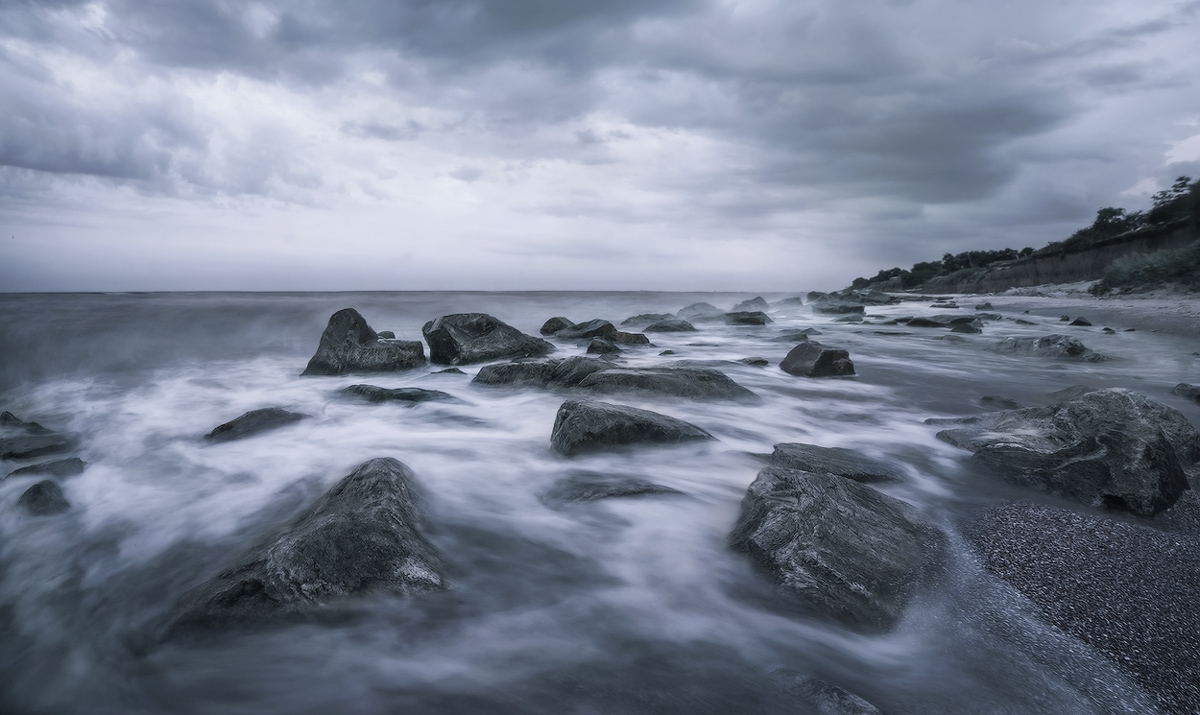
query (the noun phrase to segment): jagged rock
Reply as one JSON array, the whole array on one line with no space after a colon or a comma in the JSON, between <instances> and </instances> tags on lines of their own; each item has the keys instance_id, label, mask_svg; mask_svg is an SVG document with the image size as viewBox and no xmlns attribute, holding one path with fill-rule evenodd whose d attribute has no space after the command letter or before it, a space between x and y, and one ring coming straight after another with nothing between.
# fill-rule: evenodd
<instances>
[{"instance_id":1,"label":"jagged rock","mask_svg":"<svg viewBox=\"0 0 1200 715\"><path fill-rule=\"evenodd\" d=\"M425 364L424 347L420 341L406 341L381 338L358 312L350 307L338 311L332 315L321 337L317 351L310 360L302 375L338 375L354 373L388 372L414 368Z\"/></svg>"},{"instance_id":2,"label":"jagged rock","mask_svg":"<svg viewBox=\"0 0 1200 715\"><path fill-rule=\"evenodd\" d=\"M1198 402L1200 402L1200 386L1184 383L1180 383L1172 389L1172 393L1179 396Z\"/></svg>"},{"instance_id":3,"label":"jagged rock","mask_svg":"<svg viewBox=\"0 0 1200 715\"><path fill-rule=\"evenodd\" d=\"M844 448L826 447L802 443L782 443L775 445L771 460L771 465L779 468L818 473L827 473L865 483L897 482L904 480L904 472L896 467L886 462L868 457L855 450Z\"/></svg>"},{"instance_id":4,"label":"jagged rock","mask_svg":"<svg viewBox=\"0 0 1200 715\"><path fill-rule=\"evenodd\" d=\"M567 456L634 445L657 444L670 444L713 439L712 435L696 426L678 419L646 410L600 402L568 400L559 408L551 436L551 445L555 451Z\"/></svg>"},{"instance_id":5,"label":"jagged rock","mask_svg":"<svg viewBox=\"0 0 1200 715\"><path fill-rule=\"evenodd\" d=\"M1091 326L1092 324L1085 318L1081 317L1077 317L1069 324L1072 326Z\"/></svg>"},{"instance_id":6,"label":"jagged rock","mask_svg":"<svg viewBox=\"0 0 1200 715\"><path fill-rule=\"evenodd\" d=\"M810 307L814 313L829 314L837 314L860 313L865 312L865 304L834 298L825 298L814 300L810 299Z\"/></svg>"},{"instance_id":7,"label":"jagged rock","mask_svg":"<svg viewBox=\"0 0 1200 715\"><path fill-rule=\"evenodd\" d=\"M8 473L7 477L22 476L33 474L46 474L61 478L78 475L82 473L86 467L86 463L78 457L64 459L41 463L18 468Z\"/></svg>"},{"instance_id":8,"label":"jagged rock","mask_svg":"<svg viewBox=\"0 0 1200 715\"><path fill-rule=\"evenodd\" d=\"M632 333L620 331L615 331L606 336L606 339L616 344L629 345L650 345L648 337L641 333Z\"/></svg>"},{"instance_id":9,"label":"jagged rock","mask_svg":"<svg viewBox=\"0 0 1200 715\"><path fill-rule=\"evenodd\" d=\"M671 318L655 322L645 327L642 332L693 332L697 330L686 320L675 318Z\"/></svg>"},{"instance_id":10,"label":"jagged rock","mask_svg":"<svg viewBox=\"0 0 1200 715\"><path fill-rule=\"evenodd\" d=\"M901 616L925 556L927 533L911 506L852 480L830 474L765 467L749 487L729 543L736 550L747 554L780 585L781 590L823 615L864 632L890 629Z\"/></svg>"},{"instance_id":11,"label":"jagged rock","mask_svg":"<svg viewBox=\"0 0 1200 715\"><path fill-rule=\"evenodd\" d=\"M629 317L621 322L621 326L627 326L640 325L644 326L656 322L675 318L675 314L663 313L646 313Z\"/></svg>"},{"instance_id":12,"label":"jagged rock","mask_svg":"<svg viewBox=\"0 0 1200 715\"><path fill-rule=\"evenodd\" d=\"M780 363L780 368L790 374L809 377L846 376L856 374L847 350L827 347L818 342L809 340L794 347Z\"/></svg>"},{"instance_id":13,"label":"jagged rock","mask_svg":"<svg viewBox=\"0 0 1200 715\"><path fill-rule=\"evenodd\" d=\"M770 365L769 361L765 358L757 356L741 358L738 362L743 364L760 367Z\"/></svg>"},{"instance_id":14,"label":"jagged rock","mask_svg":"<svg viewBox=\"0 0 1200 715\"><path fill-rule=\"evenodd\" d=\"M731 325L764 325L773 322L770 317L760 311L734 311L724 315L725 323Z\"/></svg>"},{"instance_id":15,"label":"jagged rock","mask_svg":"<svg viewBox=\"0 0 1200 715\"><path fill-rule=\"evenodd\" d=\"M616 354L623 351L611 342L602 338L595 338L590 342L586 352L589 354Z\"/></svg>"},{"instance_id":16,"label":"jagged rock","mask_svg":"<svg viewBox=\"0 0 1200 715\"><path fill-rule=\"evenodd\" d=\"M743 301L735 305L730 309L729 313L748 312L756 312L766 311L769 307L768 303L760 296Z\"/></svg>"},{"instance_id":17,"label":"jagged rock","mask_svg":"<svg viewBox=\"0 0 1200 715\"><path fill-rule=\"evenodd\" d=\"M234 564L191 592L181 603L174 623L175 629L207 629L279 615L313 611L341 597L377 591L404 595L447 588L443 558L421 533L421 499L410 468L392 458L377 458L360 465L281 531L250 550Z\"/></svg>"},{"instance_id":18,"label":"jagged rock","mask_svg":"<svg viewBox=\"0 0 1200 715\"><path fill-rule=\"evenodd\" d=\"M791 331L772 339L773 342L801 342L809 340L810 336L815 335L822 335L821 331L814 328L806 328L799 331Z\"/></svg>"},{"instance_id":19,"label":"jagged rock","mask_svg":"<svg viewBox=\"0 0 1200 715\"><path fill-rule=\"evenodd\" d=\"M214 442L225 442L243 438L285 426L307 418L309 416L274 407L250 411L226 423L221 424L205 435L205 439Z\"/></svg>"},{"instance_id":20,"label":"jagged rock","mask_svg":"<svg viewBox=\"0 0 1200 715\"><path fill-rule=\"evenodd\" d=\"M57 483L49 480L43 480L29 487L18 499L18 504L33 516L44 516L56 514L66 511L71 507Z\"/></svg>"},{"instance_id":21,"label":"jagged rock","mask_svg":"<svg viewBox=\"0 0 1200 715\"><path fill-rule=\"evenodd\" d=\"M738 384L723 373L713 369L673 367L669 368L613 368L592 372L584 377L577 385L581 389L603 394L626 393L643 393L693 399L718 399L751 400L758 398L754 393Z\"/></svg>"},{"instance_id":22,"label":"jagged rock","mask_svg":"<svg viewBox=\"0 0 1200 715\"><path fill-rule=\"evenodd\" d=\"M554 336L561 340L579 340L600 337L607 337L618 331L611 322L600 319L594 319L560 330Z\"/></svg>"},{"instance_id":23,"label":"jagged rock","mask_svg":"<svg viewBox=\"0 0 1200 715\"><path fill-rule=\"evenodd\" d=\"M992 351L1004 354L1057 358L1066 358L1089 362L1099 362L1111 359L1088 348L1076 338L1059 334L1053 334L1035 338L1007 338L989 347Z\"/></svg>"},{"instance_id":24,"label":"jagged rock","mask_svg":"<svg viewBox=\"0 0 1200 715\"><path fill-rule=\"evenodd\" d=\"M563 317L552 317L546 321L540 329L541 335L552 335L562 330L575 327L575 323Z\"/></svg>"},{"instance_id":25,"label":"jagged rock","mask_svg":"<svg viewBox=\"0 0 1200 715\"><path fill-rule=\"evenodd\" d=\"M422 327L422 332L430 348L430 361L438 364L455 365L483 362L492 360L542 356L554 351L554 346L546 341L527 335L490 315L477 313L447 315L427 323Z\"/></svg>"},{"instance_id":26,"label":"jagged rock","mask_svg":"<svg viewBox=\"0 0 1200 715\"><path fill-rule=\"evenodd\" d=\"M588 473L575 473L556 483L541 495L541 500L550 507L558 508L574 504L610 498L655 495L682 495L684 492L635 477L614 477L606 474Z\"/></svg>"},{"instance_id":27,"label":"jagged rock","mask_svg":"<svg viewBox=\"0 0 1200 715\"><path fill-rule=\"evenodd\" d=\"M681 309L676 313L676 317L688 321L719 319L726 312L706 302L700 302L692 304Z\"/></svg>"},{"instance_id":28,"label":"jagged rock","mask_svg":"<svg viewBox=\"0 0 1200 715\"><path fill-rule=\"evenodd\" d=\"M412 404L429 401L460 401L451 395L442 391L411 387L401 388L385 388L377 386L364 384L358 384L344 388L341 392L345 394L360 398L372 403L380 403L394 401Z\"/></svg>"},{"instance_id":29,"label":"jagged rock","mask_svg":"<svg viewBox=\"0 0 1200 715\"><path fill-rule=\"evenodd\" d=\"M1135 392L1117 388L1091 391L1047 407L1036 407L950 421L967 426L940 431L937 437L975 453L971 461L1013 483L1034 488L1091 506L1127 510L1140 516L1151 516L1172 505L1189 485L1184 467L1200 461L1200 435L1181 413Z\"/></svg>"},{"instance_id":30,"label":"jagged rock","mask_svg":"<svg viewBox=\"0 0 1200 715\"><path fill-rule=\"evenodd\" d=\"M985 302L980 304L975 305L975 311L989 311L994 310L993 305L989 302Z\"/></svg>"},{"instance_id":31,"label":"jagged rock","mask_svg":"<svg viewBox=\"0 0 1200 715\"><path fill-rule=\"evenodd\" d=\"M64 452L75 448L78 443L78 435L57 433L35 422L26 422L6 411L0 414L0 459L25 459Z\"/></svg>"}]
</instances>

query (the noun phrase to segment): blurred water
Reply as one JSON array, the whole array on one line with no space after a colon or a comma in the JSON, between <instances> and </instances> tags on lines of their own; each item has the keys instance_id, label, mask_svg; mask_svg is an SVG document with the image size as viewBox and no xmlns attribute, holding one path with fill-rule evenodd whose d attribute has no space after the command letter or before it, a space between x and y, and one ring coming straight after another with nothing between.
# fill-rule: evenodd
<instances>
[{"instance_id":1,"label":"blurred water","mask_svg":"<svg viewBox=\"0 0 1200 715\"><path fill-rule=\"evenodd\" d=\"M1032 317L1040 324L989 323L984 334L937 340L948 332L879 325L888 317L942 313L921 302L870 309L867 325L840 323L802 307L772 308L773 323L762 328L698 322L698 333L652 334L655 346L627 349L621 360L631 366L708 360L763 399L755 404L612 398L689 420L716 435L717 442L566 459L549 451L550 428L564 395L546 391L471 388L470 375L434 374L440 365L392 375L298 378L331 312L353 306L377 329L418 340L423 322L453 312L488 312L532 335L547 317L622 319L643 312L672 312L699 299L727 308L750 295L635 293L348 293L294 294L0 295L0 409L81 436L86 472L62 482L72 510L57 517L30 517L15 502L36 477L0 480L0 712L248 713L529 712L807 712L770 674L781 668L814 674L863 696L888 713L1149 712L1138 691L1102 659L1038 622L1017 597L984 575L955 534L963 512L1006 495L1003 489L977 484L961 470L964 453L935 439L925 417L981 413L984 394L1041 405L1046 393L1077 384L1133 387L1200 419L1196 407L1168 394L1172 385L1198 374L1197 359L1169 336L1065 327L1054 316ZM910 479L885 490L915 506L948 533L948 564L917 596L897 630L866 637L783 608L767 582L725 544L744 492L774 444L785 440L852 447L903 466ZM453 590L415 599L373 598L323 622L280 624L193 643L153 644L151 636L181 594L212 575L362 462L383 455L410 465L429 498L429 536L453 565ZM557 480L580 471L641 477L687 493L550 509L538 497ZM851 379L811 380L786 375L775 366L791 346L771 339L806 326L823 331L817 340L849 349L860 375ZM984 348L1001 337L1069 332L1117 361L1082 365L994 354ZM246 411L270 405L305 413L313 419L242 441L208 446L200 436ZM463 402L371 405L339 398L340 387L360 383L442 389ZM557 356L583 354L583 344L559 343ZM767 357L770 368L738 364L747 356ZM0 463L4 474L28 461Z\"/></svg>"}]
</instances>

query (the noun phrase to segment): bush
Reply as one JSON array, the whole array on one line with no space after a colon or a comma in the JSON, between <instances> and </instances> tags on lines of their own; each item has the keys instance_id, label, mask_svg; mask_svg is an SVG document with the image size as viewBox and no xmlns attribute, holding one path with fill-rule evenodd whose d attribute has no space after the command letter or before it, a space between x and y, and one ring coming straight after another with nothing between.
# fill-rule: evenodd
<instances>
[{"instance_id":1,"label":"bush","mask_svg":"<svg viewBox=\"0 0 1200 715\"><path fill-rule=\"evenodd\" d=\"M1189 245L1175 249L1166 249L1147 254L1133 254L1115 260L1105 271L1102 279L1090 289L1094 294L1099 295L1119 289L1136 291L1153 289L1167 283L1175 283L1190 289L1200 291L1200 239Z\"/></svg>"}]
</instances>

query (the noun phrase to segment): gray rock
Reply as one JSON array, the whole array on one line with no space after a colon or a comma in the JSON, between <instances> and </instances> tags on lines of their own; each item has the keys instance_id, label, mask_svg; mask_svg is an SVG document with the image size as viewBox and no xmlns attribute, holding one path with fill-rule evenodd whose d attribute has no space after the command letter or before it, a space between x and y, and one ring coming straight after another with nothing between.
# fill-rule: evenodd
<instances>
[{"instance_id":1,"label":"gray rock","mask_svg":"<svg viewBox=\"0 0 1200 715\"><path fill-rule=\"evenodd\" d=\"M0 459L25 459L69 451L78 445L78 435L57 433L35 422L25 422L6 411L0 414Z\"/></svg>"},{"instance_id":2,"label":"gray rock","mask_svg":"<svg viewBox=\"0 0 1200 715\"><path fill-rule=\"evenodd\" d=\"M675 314L663 313L647 313L629 317L621 322L621 326L632 326L639 325L644 326L656 322L675 318Z\"/></svg>"},{"instance_id":3,"label":"gray rock","mask_svg":"<svg viewBox=\"0 0 1200 715\"><path fill-rule=\"evenodd\" d=\"M773 322L770 317L760 311L735 311L724 314L724 319L725 323L731 325L764 325Z\"/></svg>"},{"instance_id":4,"label":"gray rock","mask_svg":"<svg viewBox=\"0 0 1200 715\"><path fill-rule=\"evenodd\" d=\"M982 327L982 323L978 316L972 315L961 315L939 314L934 316L916 317L905 319L896 319L900 322L904 322L909 327L950 328L965 324L977 327Z\"/></svg>"},{"instance_id":5,"label":"gray rock","mask_svg":"<svg viewBox=\"0 0 1200 715\"><path fill-rule=\"evenodd\" d=\"M779 669L771 673L790 694L797 697L810 706L814 715L882 715L881 711L863 699L843 689L816 678L785 669Z\"/></svg>"},{"instance_id":6,"label":"gray rock","mask_svg":"<svg viewBox=\"0 0 1200 715\"><path fill-rule=\"evenodd\" d=\"M1173 394L1198 402L1200 402L1200 386L1184 383L1180 383L1171 390Z\"/></svg>"},{"instance_id":7,"label":"gray rock","mask_svg":"<svg viewBox=\"0 0 1200 715\"><path fill-rule=\"evenodd\" d=\"M616 344L627 345L650 345L648 337L641 333L632 333L621 331L615 331L606 336L606 339Z\"/></svg>"},{"instance_id":8,"label":"gray rock","mask_svg":"<svg viewBox=\"0 0 1200 715\"><path fill-rule=\"evenodd\" d=\"M668 319L657 321L645 327L643 332L692 332L696 331L695 327L686 320L675 318L668 318Z\"/></svg>"},{"instance_id":9,"label":"gray rock","mask_svg":"<svg viewBox=\"0 0 1200 715\"><path fill-rule=\"evenodd\" d=\"M768 303L760 296L740 302L730 309L729 313L764 311L769 308Z\"/></svg>"},{"instance_id":10,"label":"gray rock","mask_svg":"<svg viewBox=\"0 0 1200 715\"><path fill-rule=\"evenodd\" d=\"M70 507L58 484L49 480L43 480L29 487L18 499L18 504L33 516L46 516L66 512Z\"/></svg>"},{"instance_id":11,"label":"gray rock","mask_svg":"<svg viewBox=\"0 0 1200 715\"><path fill-rule=\"evenodd\" d=\"M635 497L653 495L682 495L684 492L635 477L616 477L606 474L580 472L569 476L559 481L541 495L541 500L550 507L559 508L574 504L621 497Z\"/></svg>"},{"instance_id":12,"label":"gray rock","mask_svg":"<svg viewBox=\"0 0 1200 715\"><path fill-rule=\"evenodd\" d=\"M341 392L376 404L391 401L403 402L412 405L428 401L447 401L458 402L459 400L451 395L442 391L411 387L403 388L386 388L364 384L358 384L344 388Z\"/></svg>"},{"instance_id":13,"label":"gray rock","mask_svg":"<svg viewBox=\"0 0 1200 715\"><path fill-rule=\"evenodd\" d=\"M773 306L782 308L795 307L805 305L805 301L802 297L796 296L794 297L785 298L775 302Z\"/></svg>"},{"instance_id":14,"label":"gray rock","mask_svg":"<svg viewBox=\"0 0 1200 715\"><path fill-rule=\"evenodd\" d=\"M561 340L579 340L600 337L607 337L618 331L610 321L599 319L593 319L561 330L555 333L555 337Z\"/></svg>"},{"instance_id":15,"label":"gray rock","mask_svg":"<svg viewBox=\"0 0 1200 715\"><path fill-rule=\"evenodd\" d=\"M864 315L856 313L851 313L836 319L835 322L844 323L862 323L864 320Z\"/></svg>"},{"instance_id":16,"label":"gray rock","mask_svg":"<svg viewBox=\"0 0 1200 715\"><path fill-rule=\"evenodd\" d=\"M1069 324L1072 326L1093 326L1086 318L1081 317L1077 317Z\"/></svg>"},{"instance_id":17,"label":"gray rock","mask_svg":"<svg viewBox=\"0 0 1200 715\"><path fill-rule=\"evenodd\" d=\"M1059 322L1068 322L1072 319L1067 315L1061 315L1059 320L1061 321Z\"/></svg>"},{"instance_id":18,"label":"gray rock","mask_svg":"<svg viewBox=\"0 0 1200 715\"><path fill-rule=\"evenodd\" d=\"M799 331L791 331L772 339L773 342L801 342L809 340L811 335L822 335L821 331L814 328L806 328Z\"/></svg>"},{"instance_id":19,"label":"gray rock","mask_svg":"<svg viewBox=\"0 0 1200 715\"><path fill-rule=\"evenodd\" d=\"M973 323L959 323L951 327L951 332L955 333L976 334L983 332L981 326Z\"/></svg>"},{"instance_id":20,"label":"gray rock","mask_svg":"<svg viewBox=\"0 0 1200 715\"><path fill-rule=\"evenodd\" d=\"M275 616L313 611L339 598L371 592L387 592L403 595L446 589L443 558L421 533L421 499L411 470L393 458L377 458L361 465L279 532L247 552L231 566L195 589L180 603L174 623L176 629L208 629Z\"/></svg>"},{"instance_id":21,"label":"gray rock","mask_svg":"<svg viewBox=\"0 0 1200 715\"><path fill-rule=\"evenodd\" d=\"M7 477L23 476L33 474L46 474L57 477L63 478L80 474L86 469L86 463L78 457L69 458L36 464L19 468L8 473Z\"/></svg>"},{"instance_id":22,"label":"gray rock","mask_svg":"<svg viewBox=\"0 0 1200 715\"><path fill-rule=\"evenodd\" d=\"M842 298L869 305L890 305L902 302L899 297L891 296L877 289L871 289L869 290L858 290L842 291L840 294Z\"/></svg>"},{"instance_id":23,"label":"gray rock","mask_svg":"<svg viewBox=\"0 0 1200 715\"><path fill-rule=\"evenodd\" d=\"M546 321L540 329L541 335L551 335L563 330L575 327L575 323L563 317L552 317Z\"/></svg>"},{"instance_id":24,"label":"gray rock","mask_svg":"<svg viewBox=\"0 0 1200 715\"><path fill-rule=\"evenodd\" d=\"M1016 410L1023 409L1025 406L1018 402L1009 398L991 395L980 397L979 404L985 407L997 410Z\"/></svg>"},{"instance_id":25,"label":"gray rock","mask_svg":"<svg viewBox=\"0 0 1200 715\"><path fill-rule=\"evenodd\" d=\"M378 331L378 337L385 339L395 339L395 332L388 330L383 331Z\"/></svg>"},{"instance_id":26,"label":"gray rock","mask_svg":"<svg viewBox=\"0 0 1200 715\"><path fill-rule=\"evenodd\" d=\"M741 358L738 362L743 364L760 367L768 366L771 363L766 358L758 356Z\"/></svg>"},{"instance_id":27,"label":"gray rock","mask_svg":"<svg viewBox=\"0 0 1200 715\"><path fill-rule=\"evenodd\" d=\"M671 444L714 439L708 432L687 422L646 410L600 402L568 400L560 407L552 430L551 445L554 450L566 456L635 445Z\"/></svg>"},{"instance_id":28,"label":"gray rock","mask_svg":"<svg viewBox=\"0 0 1200 715\"><path fill-rule=\"evenodd\" d=\"M749 487L730 541L732 548L746 554L771 575L783 591L823 615L863 632L888 630L900 618L925 557L927 533L911 507L868 486L835 475L765 467Z\"/></svg>"},{"instance_id":29,"label":"gray rock","mask_svg":"<svg viewBox=\"0 0 1200 715\"><path fill-rule=\"evenodd\" d=\"M430 348L430 361L438 364L455 365L483 362L500 359L509 359L544 356L554 351L554 346L546 341L527 335L490 315L477 313L447 315L427 323L422 327L422 332Z\"/></svg>"},{"instance_id":30,"label":"gray rock","mask_svg":"<svg viewBox=\"0 0 1200 715\"><path fill-rule=\"evenodd\" d=\"M456 367L451 367L432 372L431 374L439 374L462 375L467 374L462 370Z\"/></svg>"},{"instance_id":31,"label":"gray rock","mask_svg":"<svg viewBox=\"0 0 1200 715\"><path fill-rule=\"evenodd\" d=\"M810 307L814 313L827 314L838 314L861 313L865 312L865 304L834 298L827 298L818 300L810 300Z\"/></svg>"},{"instance_id":32,"label":"gray rock","mask_svg":"<svg viewBox=\"0 0 1200 715\"><path fill-rule=\"evenodd\" d=\"M758 398L754 393L738 384L723 373L712 368L611 368L590 373L577 383L580 389L602 394L631 393L649 393L657 395L694 399L718 399L751 400Z\"/></svg>"},{"instance_id":33,"label":"gray rock","mask_svg":"<svg viewBox=\"0 0 1200 715\"><path fill-rule=\"evenodd\" d=\"M989 311L994 310L993 305L989 302L983 302L985 303L978 304L974 307L976 311Z\"/></svg>"},{"instance_id":34,"label":"gray rock","mask_svg":"<svg viewBox=\"0 0 1200 715\"><path fill-rule=\"evenodd\" d=\"M856 374L847 350L827 347L818 342L809 340L794 347L780 363L780 368L790 374L809 377L847 376Z\"/></svg>"},{"instance_id":35,"label":"gray rock","mask_svg":"<svg viewBox=\"0 0 1200 715\"><path fill-rule=\"evenodd\" d=\"M1111 359L1092 350L1074 337L1058 334L1053 334L1035 338L1021 338L1009 337L994 344L988 348L997 353L1041 357L1073 359L1088 362L1099 362Z\"/></svg>"},{"instance_id":36,"label":"gray rock","mask_svg":"<svg viewBox=\"0 0 1200 715\"><path fill-rule=\"evenodd\" d=\"M681 309L676 313L676 317L687 321L721 319L725 311L705 302L701 302L692 304Z\"/></svg>"},{"instance_id":37,"label":"gray rock","mask_svg":"<svg viewBox=\"0 0 1200 715\"><path fill-rule=\"evenodd\" d=\"M332 315L321 337L317 351L310 360L302 375L338 375L356 373L391 372L425 365L424 346L418 341L405 341L381 338L357 311L351 308L345 308Z\"/></svg>"},{"instance_id":38,"label":"gray rock","mask_svg":"<svg viewBox=\"0 0 1200 715\"><path fill-rule=\"evenodd\" d=\"M575 388L588 374L612 367L609 363L595 358L571 357L572 358L531 361L522 361L505 364L488 365L481 368L471 383L483 386L532 386L546 388Z\"/></svg>"},{"instance_id":39,"label":"gray rock","mask_svg":"<svg viewBox=\"0 0 1200 715\"><path fill-rule=\"evenodd\" d=\"M205 435L205 439L211 442L225 442L244 438L292 424L307 418L309 416L274 407L250 411L226 423L221 424Z\"/></svg>"},{"instance_id":40,"label":"gray rock","mask_svg":"<svg viewBox=\"0 0 1200 715\"><path fill-rule=\"evenodd\" d=\"M802 443L782 443L775 445L771 460L771 465L779 468L818 473L827 473L865 483L897 482L905 479L904 471L886 462L868 457L855 450L844 448L826 447Z\"/></svg>"},{"instance_id":41,"label":"gray rock","mask_svg":"<svg viewBox=\"0 0 1200 715\"><path fill-rule=\"evenodd\" d=\"M1140 516L1150 516L1172 505L1189 485L1183 468L1200 460L1200 435L1181 413L1135 392L1116 388L1092 391L1050 406L988 414L958 421L968 426L938 432L938 438L974 452L973 462L1000 475L1014 484L1031 487L1091 506L1127 510Z\"/></svg>"},{"instance_id":42,"label":"gray rock","mask_svg":"<svg viewBox=\"0 0 1200 715\"><path fill-rule=\"evenodd\" d=\"M589 354L616 354L622 352L614 343L602 338L594 338L589 344L586 352Z\"/></svg>"}]
</instances>

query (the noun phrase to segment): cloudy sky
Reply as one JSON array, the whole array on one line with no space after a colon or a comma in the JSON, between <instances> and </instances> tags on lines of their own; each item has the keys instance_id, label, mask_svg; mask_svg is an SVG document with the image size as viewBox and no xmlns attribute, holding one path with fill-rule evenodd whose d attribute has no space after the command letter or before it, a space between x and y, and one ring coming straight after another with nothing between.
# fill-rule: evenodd
<instances>
[{"instance_id":1,"label":"cloudy sky","mask_svg":"<svg viewBox=\"0 0 1200 715\"><path fill-rule=\"evenodd\" d=\"M840 288L856 276L972 248L1039 247L1088 223L1101 205L1141 208L1180 173L1200 177L1200 1L1018 0L995 4L960 0L262 0L0 0L0 290L639 289L781 291Z\"/></svg>"}]
</instances>

